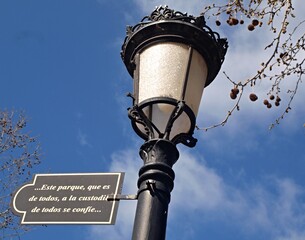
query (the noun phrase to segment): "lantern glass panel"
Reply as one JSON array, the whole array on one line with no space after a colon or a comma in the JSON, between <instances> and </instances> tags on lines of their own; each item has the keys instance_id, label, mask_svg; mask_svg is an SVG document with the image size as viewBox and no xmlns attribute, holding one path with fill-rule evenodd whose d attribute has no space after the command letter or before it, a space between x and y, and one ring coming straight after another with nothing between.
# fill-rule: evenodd
<instances>
[{"instance_id":1,"label":"lantern glass panel","mask_svg":"<svg viewBox=\"0 0 305 240\"><path fill-rule=\"evenodd\" d=\"M191 60L189 75L186 76L189 59L189 50L190 46L182 43L168 42L159 43L149 46L139 53L139 65L138 69L139 73L139 83L138 102L140 103L150 98L161 97L167 97L179 100L185 100L186 104L194 111L195 115L197 115L198 110L207 75L207 66L203 57L194 49L190 60ZM186 89L185 96L183 96L183 89L186 84Z\"/></svg>"},{"instance_id":2,"label":"lantern glass panel","mask_svg":"<svg viewBox=\"0 0 305 240\"><path fill-rule=\"evenodd\" d=\"M139 78L139 103L147 99L157 97L168 97L176 99L180 99L183 85L184 78L183 74L185 73L188 60L188 45L174 43L168 42L170 43L160 43L147 47L140 53Z\"/></svg>"},{"instance_id":3,"label":"lantern glass panel","mask_svg":"<svg viewBox=\"0 0 305 240\"><path fill-rule=\"evenodd\" d=\"M198 112L199 107L208 72L207 65L204 59L200 53L186 44L174 42L160 42L148 46L139 52L137 69L138 81L135 95L138 96L137 102L140 106L142 102L155 98L170 98L179 101L183 101L189 106L196 116ZM146 107L142 110L148 118L162 133L164 132L171 114L175 106L165 103L156 103L152 106ZM191 126L191 121L186 113L184 113L176 119L172 128L170 136L173 137L180 133L188 133ZM144 131L139 124L139 129Z\"/></svg>"}]
</instances>

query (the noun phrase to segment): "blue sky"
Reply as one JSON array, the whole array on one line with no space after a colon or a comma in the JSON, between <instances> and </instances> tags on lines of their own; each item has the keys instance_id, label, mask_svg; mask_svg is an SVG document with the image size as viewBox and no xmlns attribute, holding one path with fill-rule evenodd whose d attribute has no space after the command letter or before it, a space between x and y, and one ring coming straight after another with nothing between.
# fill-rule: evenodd
<instances>
[{"instance_id":1,"label":"blue sky","mask_svg":"<svg viewBox=\"0 0 305 240\"><path fill-rule=\"evenodd\" d=\"M134 25L158 5L165 4L180 11L198 15L205 2L197 0L183 1L162 1L50 0L0 0L0 90L0 109L24 110L29 119L28 127L32 135L38 136L43 152L42 163L34 169L33 173L70 173L122 171L126 172L123 190L123 194L136 194L137 171L142 164L137 151L142 143L131 128L126 109L132 104L125 94L132 90L132 81L120 58L120 49L125 37L125 25ZM267 129L284 108L267 110L262 104L249 102L246 97L241 104L241 111L233 115L226 126L207 131L196 131L195 136L200 140L193 150L179 145L180 158L174 167L176 177L168 219L167 239L204 239L227 240L233 239L252 240L305 240L305 151L305 130L303 126L305 119L304 99L305 87L301 84L290 114L271 131ZM115 226L58 226L36 227L21 238L25 240L46 239L72 239L76 240L99 239L111 240L130 239L136 201L121 201ZM235 79L242 79L253 75L267 53L261 50L268 39L273 39L262 30L250 34L241 28L233 30L225 27L218 29L223 36L228 38L230 47L222 69ZM229 97L231 86L221 72L216 79L204 92L197 123L203 128L221 121L234 103ZM249 91L255 91L261 99L265 97L268 84L263 82ZM295 2L297 14L305 11L304 6ZM283 97L283 102L288 101L288 97ZM211 27L216 26L212 20Z\"/></svg>"}]
</instances>

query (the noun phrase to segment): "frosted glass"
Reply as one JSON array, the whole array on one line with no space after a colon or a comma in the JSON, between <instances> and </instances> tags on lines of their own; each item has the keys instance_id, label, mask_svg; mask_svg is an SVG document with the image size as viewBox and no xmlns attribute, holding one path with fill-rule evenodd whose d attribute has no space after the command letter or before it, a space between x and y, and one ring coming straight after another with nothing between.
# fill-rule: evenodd
<instances>
[{"instance_id":1,"label":"frosted glass","mask_svg":"<svg viewBox=\"0 0 305 240\"><path fill-rule=\"evenodd\" d=\"M154 45L147 48L142 52L140 54L139 79L139 102L143 101L146 99L154 97L169 97L177 99L180 99L188 60L188 46L183 44L173 43L161 43Z\"/></svg>"},{"instance_id":2,"label":"frosted glass","mask_svg":"<svg viewBox=\"0 0 305 240\"><path fill-rule=\"evenodd\" d=\"M181 100L182 93L188 61L189 53L189 46L184 44L178 43L168 42L166 43L159 43L151 46L145 49L140 53L139 76L139 95L138 99L139 103L147 99L155 97L168 97ZM188 82L186 91L185 102L193 111L197 115L199 106L203 91L207 75L207 66L205 61L201 55L195 50L193 50L192 58Z\"/></svg>"},{"instance_id":3,"label":"frosted glass","mask_svg":"<svg viewBox=\"0 0 305 240\"><path fill-rule=\"evenodd\" d=\"M185 101L189 107L193 110L193 111L196 117L197 116L199 107L207 77L208 71L207 65L203 57L195 50L193 52L192 59L189 76L186 92Z\"/></svg>"},{"instance_id":4,"label":"frosted glass","mask_svg":"<svg viewBox=\"0 0 305 240\"><path fill-rule=\"evenodd\" d=\"M194 49L193 50L185 97L182 99L183 88L189 59L189 54L190 46L180 43L169 42L165 43L157 43L146 48L139 53L139 63L138 67L139 81L138 86L139 90L138 95L138 104L148 99L159 97L167 97L179 100L185 100L185 103L191 108L195 115L197 115L207 75L207 66L203 57ZM170 116L174 108L172 104L158 103L151 107L151 111L149 111L149 107L145 107L143 110L146 115L158 128L163 134ZM186 113L182 113L175 121L169 138L171 139L180 133L187 133L190 131L191 123L189 118ZM138 124L139 129L144 132L144 128Z\"/></svg>"}]
</instances>

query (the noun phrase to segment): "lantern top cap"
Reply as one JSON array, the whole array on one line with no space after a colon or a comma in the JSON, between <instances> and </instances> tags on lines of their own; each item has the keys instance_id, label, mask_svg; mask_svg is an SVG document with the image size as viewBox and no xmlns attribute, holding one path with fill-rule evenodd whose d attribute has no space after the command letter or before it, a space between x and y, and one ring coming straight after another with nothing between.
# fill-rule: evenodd
<instances>
[{"instance_id":1,"label":"lantern top cap","mask_svg":"<svg viewBox=\"0 0 305 240\"><path fill-rule=\"evenodd\" d=\"M122 48L122 58L124 51L124 47L129 38L136 32L147 25L147 24L152 23L157 21L168 20L176 20L185 22L190 23L208 33L213 40L218 43L221 51L220 55L222 60L223 60L227 50L228 46L227 39L225 38L220 38L220 35L216 32L215 32L209 27L206 24L205 18L203 14L197 17L171 9L166 5L164 6L160 6L156 7L154 11L149 15L145 16L139 23L134 26L127 26L126 31L127 35Z\"/></svg>"},{"instance_id":2,"label":"lantern top cap","mask_svg":"<svg viewBox=\"0 0 305 240\"><path fill-rule=\"evenodd\" d=\"M144 17L139 23L134 26L127 26L126 31L127 35L122 46L121 56L131 76L133 76L133 59L136 53L146 46L148 46L154 42L175 41L185 43L194 47L206 59L209 69L209 74L206 86L210 84L216 76L223 62L228 46L227 38L220 38L219 34L206 25L206 22L203 14L197 17L168 8L168 6L159 6L149 15Z\"/></svg>"}]
</instances>

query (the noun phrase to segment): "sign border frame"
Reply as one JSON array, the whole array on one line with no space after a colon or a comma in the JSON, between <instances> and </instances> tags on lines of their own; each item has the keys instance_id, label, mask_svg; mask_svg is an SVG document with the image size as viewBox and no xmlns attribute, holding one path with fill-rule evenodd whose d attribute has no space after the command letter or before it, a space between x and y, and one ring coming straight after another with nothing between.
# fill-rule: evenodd
<instances>
[{"instance_id":1,"label":"sign border frame","mask_svg":"<svg viewBox=\"0 0 305 240\"><path fill-rule=\"evenodd\" d=\"M42 176L69 176L69 175L73 176L96 175L118 175L118 177L115 189L115 195L118 194L120 184L123 185L123 183L125 172L106 172L104 173L61 173L39 174L35 174L32 180L32 183L27 183L20 187L13 195L11 203L13 213L21 217L20 224L23 225L111 225L115 224L117 212L119 201L113 200L113 202L110 216L109 217L109 221L87 221L85 222L81 221L77 222L75 221L71 222L65 221L39 221L41 222L33 221L25 221L25 216L26 218L27 211L22 211L17 208L16 203L16 198L21 190L29 186L35 186L36 181L38 177ZM22 213L22 218L21 216Z\"/></svg>"}]
</instances>

